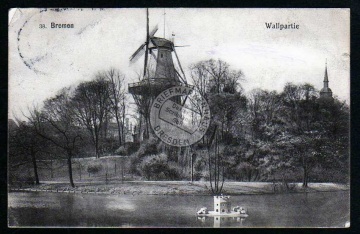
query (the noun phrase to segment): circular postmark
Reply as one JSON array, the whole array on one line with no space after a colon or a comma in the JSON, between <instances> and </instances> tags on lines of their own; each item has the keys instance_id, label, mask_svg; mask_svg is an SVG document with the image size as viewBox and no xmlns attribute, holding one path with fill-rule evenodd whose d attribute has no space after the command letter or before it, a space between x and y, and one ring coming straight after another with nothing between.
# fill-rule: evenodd
<instances>
[{"instance_id":1,"label":"circular postmark","mask_svg":"<svg viewBox=\"0 0 360 234\"><path fill-rule=\"evenodd\" d=\"M157 136L166 144L179 147L185 146L189 146L199 141L205 135L210 123L210 109L206 100L192 88L184 86L176 86L165 90L158 95L153 102L150 111L150 121L152 128Z\"/></svg>"}]
</instances>

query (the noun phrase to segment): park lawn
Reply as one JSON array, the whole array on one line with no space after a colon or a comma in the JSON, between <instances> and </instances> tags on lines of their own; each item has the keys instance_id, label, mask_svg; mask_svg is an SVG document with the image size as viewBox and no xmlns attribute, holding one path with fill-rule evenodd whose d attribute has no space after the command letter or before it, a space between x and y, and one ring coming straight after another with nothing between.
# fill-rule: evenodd
<instances>
[{"instance_id":1,"label":"park lawn","mask_svg":"<svg viewBox=\"0 0 360 234\"><path fill-rule=\"evenodd\" d=\"M26 189L63 192L97 193L120 194L145 195L212 195L209 181L198 181L194 182L186 181L144 181L138 176L129 173L129 157L107 156L98 159L92 158L74 158L72 161L74 183L76 188L72 188L69 183L66 160L46 160L38 162L39 168L38 167L40 181L40 185L26 185L23 183L11 185L9 189ZM241 182L225 181L222 193L230 195L255 194L274 194L273 182ZM301 187L301 183L291 183L294 188L291 192L323 192L332 191L349 190L349 185L334 183L309 183L309 187L305 190ZM89 165L96 165L101 165L101 169L98 173L92 174L88 173L86 169ZM25 173L31 174L31 168L27 167L22 170Z\"/></svg>"},{"instance_id":2,"label":"park lawn","mask_svg":"<svg viewBox=\"0 0 360 234\"><path fill-rule=\"evenodd\" d=\"M117 178L122 175L129 175L129 162L128 157L116 156L107 156L96 159L95 157L81 158L72 158L72 173L74 181L92 181L97 180L101 181L106 179L107 176L110 180L111 179ZM37 160L37 166L39 178L42 181L69 181L69 175L67 161L66 159L55 159L53 160ZM16 172L11 173L17 174L18 178L17 180L21 181L21 178L34 178L34 174L32 164L28 163L23 165L18 168ZM91 165L95 165L99 166L99 171L96 173L88 173L87 168ZM26 179L22 179L23 181Z\"/></svg>"}]
</instances>

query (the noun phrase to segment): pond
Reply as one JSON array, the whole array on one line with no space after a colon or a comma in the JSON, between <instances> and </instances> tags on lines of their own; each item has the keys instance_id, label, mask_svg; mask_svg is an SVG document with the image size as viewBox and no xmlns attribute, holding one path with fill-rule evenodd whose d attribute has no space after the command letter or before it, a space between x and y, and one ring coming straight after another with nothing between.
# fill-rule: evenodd
<instances>
[{"instance_id":1,"label":"pond","mask_svg":"<svg viewBox=\"0 0 360 234\"><path fill-rule=\"evenodd\" d=\"M195 196L133 195L111 195L75 194L36 192L10 192L8 198L9 226L24 227L141 227L344 227L345 222L350 220L349 191L334 192L300 193L265 195L240 195L231 197L232 206L240 205L248 209L249 217L243 218L197 217L195 212L204 206L213 211L213 198L209 196Z\"/></svg>"}]
</instances>

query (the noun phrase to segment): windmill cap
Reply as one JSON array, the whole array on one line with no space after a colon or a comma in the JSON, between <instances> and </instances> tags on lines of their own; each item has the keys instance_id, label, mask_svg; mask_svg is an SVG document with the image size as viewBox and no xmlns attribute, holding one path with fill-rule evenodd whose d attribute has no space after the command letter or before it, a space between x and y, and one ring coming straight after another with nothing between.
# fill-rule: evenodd
<instances>
[{"instance_id":1,"label":"windmill cap","mask_svg":"<svg viewBox=\"0 0 360 234\"><path fill-rule=\"evenodd\" d=\"M173 43L172 42L168 40L163 38L153 37L150 39L152 43L153 43L155 47L164 47L172 50L173 46Z\"/></svg>"}]
</instances>

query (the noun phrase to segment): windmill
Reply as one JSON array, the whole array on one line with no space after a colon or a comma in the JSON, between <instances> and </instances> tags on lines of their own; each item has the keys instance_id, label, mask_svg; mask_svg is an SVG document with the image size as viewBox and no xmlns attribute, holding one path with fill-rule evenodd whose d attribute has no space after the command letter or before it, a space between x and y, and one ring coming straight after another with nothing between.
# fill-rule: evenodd
<instances>
[{"instance_id":1,"label":"windmill","mask_svg":"<svg viewBox=\"0 0 360 234\"><path fill-rule=\"evenodd\" d=\"M190 87L191 85L187 84L186 77L175 49L175 47L184 47L182 46L175 46L173 41L163 38L154 36L158 29L157 25L150 33L149 30L149 13L147 8L146 15L147 15L146 26L146 41L130 56L130 63L134 63L144 54L144 68L142 78L139 82L131 83L128 86L129 93L131 93L135 101L138 106L142 116L144 117L145 127L145 135L148 135L149 131L149 109L154 98L164 90L174 86L186 86ZM155 60L155 72L150 73L149 64L149 54L154 62ZM181 75L175 68L173 58L174 53ZM180 100L175 101L180 103Z\"/></svg>"}]
</instances>

